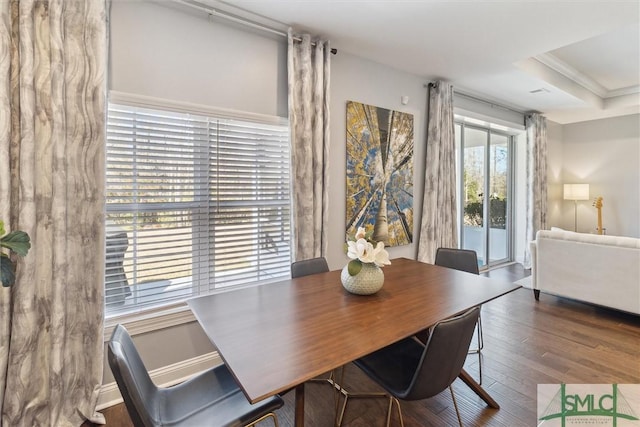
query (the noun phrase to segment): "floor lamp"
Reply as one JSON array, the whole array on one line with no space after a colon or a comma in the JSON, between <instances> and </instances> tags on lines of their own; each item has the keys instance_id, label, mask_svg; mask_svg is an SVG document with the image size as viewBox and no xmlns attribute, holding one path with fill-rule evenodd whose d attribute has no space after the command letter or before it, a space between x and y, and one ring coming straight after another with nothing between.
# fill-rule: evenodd
<instances>
[{"instance_id":1,"label":"floor lamp","mask_svg":"<svg viewBox=\"0 0 640 427\"><path fill-rule=\"evenodd\" d=\"M589 200L589 184L564 184L564 200L574 200L574 231L577 231L577 200Z\"/></svg>"}]
</instances>

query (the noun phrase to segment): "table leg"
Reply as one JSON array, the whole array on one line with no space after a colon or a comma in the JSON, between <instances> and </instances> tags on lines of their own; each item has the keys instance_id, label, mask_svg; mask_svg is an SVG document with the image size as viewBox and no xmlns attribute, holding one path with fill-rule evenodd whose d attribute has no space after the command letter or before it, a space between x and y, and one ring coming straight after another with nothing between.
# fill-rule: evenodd
<instances>
[{"instance_id":1,"label":"table leg","mask_svg":"<svg viewBox=\"0 0 640 427\"><path fill-rule=\"evenodd\" d=\"M295 409L294 422L296 427L304 427L304 383L296 386L295 389Z\"/></svg>"},{"instance_id":2,"label":"table leg","mask_svg":"<svg viewBox=\"0 0 640 427\"><path fill-rule=\"evenodd\" d=\"M489 407L496 409L500 409L499 405L471 376L463 369L460 373L458 377L473 391L484 401L486 402Z\"/></svg>"}]
</instances>

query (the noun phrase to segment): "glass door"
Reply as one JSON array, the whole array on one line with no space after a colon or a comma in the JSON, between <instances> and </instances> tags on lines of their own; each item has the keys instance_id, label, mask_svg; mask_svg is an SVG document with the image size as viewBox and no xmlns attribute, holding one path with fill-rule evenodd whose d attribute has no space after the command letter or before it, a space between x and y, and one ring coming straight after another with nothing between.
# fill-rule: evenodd
<instances>
[{"instance_id":1,"label":"glass door","mask_svg":"<svg viewBox=\"0 0 640 427\"><path fill-rule=\"evenodd\" d=\"M479 266L486 265L486 247L485 242L487 238L484 226L485 221L484 202L485 187L486 151L488 133L484 130L465 127L462 135L463 139L462 160L463 173L462 178L462 195L461 199L463 210L461 233L462 241L462 248L475 250L478 256Z\"/></svg>"},{"instance_id":2,"label":"glass door","mask_svg":"<svg viewBox=\"0 0 640 427\"><path fill-rule=\"evenodd\" d=\"M460 248L476 250L480 269L511 260L511 214L511 178L512 136L494 130L464 123L456 123L456 141L458 152L458 184L460 192L459 212Z\"/></svg>"},{"instance_id":3,"label":"glass door","mask_svg":"<svg viewBox=\"0 0 640 427\"><path fill-rule=\"evenodd\" d=\"M485 199L485 206L488 200L489 209L488 216L489 229L488 227L489 238L488 265L492 265L510 260L510 240L507 225L510 199L509 194L510 187L509 182L510 163L509 136L490 132L489 139L489 149L488 182L489 190Z\"/></svg>"}]
</instances>

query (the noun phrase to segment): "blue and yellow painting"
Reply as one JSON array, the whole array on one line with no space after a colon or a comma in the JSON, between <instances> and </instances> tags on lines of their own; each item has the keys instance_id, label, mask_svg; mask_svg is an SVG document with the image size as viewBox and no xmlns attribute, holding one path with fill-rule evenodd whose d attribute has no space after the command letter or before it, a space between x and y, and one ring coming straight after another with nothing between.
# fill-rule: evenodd
<instances>
[{"instance_id":1,"label":"blue and yellow painting","mask_svg":"<svg viewBox=\"0 0 640 427\"><path fill-rule=\"evenodd\" d=\"M363 227L372 234L372 240L385 242L385 246L401 246L413 242L413 160L414 134L413 115L351 101L347 102L346 150L346 238L352 238L359 227Z\"/></svg>"}]
</instances>

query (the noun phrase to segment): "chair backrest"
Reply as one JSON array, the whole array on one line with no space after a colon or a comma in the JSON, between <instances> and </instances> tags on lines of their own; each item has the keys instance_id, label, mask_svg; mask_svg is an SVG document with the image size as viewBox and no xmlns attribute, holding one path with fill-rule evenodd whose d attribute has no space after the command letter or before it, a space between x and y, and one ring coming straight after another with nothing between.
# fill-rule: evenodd
<instances>
[{"instance_id":1,"label":"chair backrest","mask_svg":"<svg viewBox=\"0 0 640 427\"><path fill-rule=\"evenodd\" d=\"M152 381L144 364L140 357L128 332L124 326L119 324L115 327L108 345L108 362L123 398L133 424L137 427L148 427L160 425L158 418L159 410L159 390Z\"/></svg>"},{"instance_id":2,"label":"chair backrest","mask_svg":"<svg viewBox=\"0 0 640 427\"><path fill-rule=\"evenodd\" d=\"M436 254L434 265L437 265L450 268L475 274L479 274L477 256L476 252L472 250L451 248L438 248Z\"/></svg>"},{"instance_id":3,"label":"chair backrest","mask_svg":"<svg viewBox=\"0 0 640 427\"><path fill-rule=\"evenodd\" d=\"M319 273L328 272L329 268L326 259L323 257L309 259L293 262L291 265L291 274L292 278L304 276Z\"/></svg>"},{"instance_id":4,"label":"chair backrest","mask_svg":"<svg viewBox=\"0 0 640 427\"><path fill-rule=\"evenodd\" d=\"M441 321L433 327L415 374L407 390L399 396L405 400L419 400L431 397L441 392L451 385L462 370L474 332L475 327L480 311L478 306L461 315Z\"/></svg>"}]
</instances>

